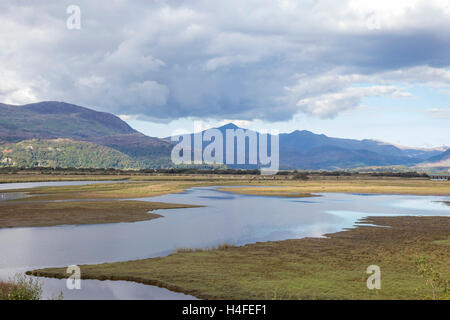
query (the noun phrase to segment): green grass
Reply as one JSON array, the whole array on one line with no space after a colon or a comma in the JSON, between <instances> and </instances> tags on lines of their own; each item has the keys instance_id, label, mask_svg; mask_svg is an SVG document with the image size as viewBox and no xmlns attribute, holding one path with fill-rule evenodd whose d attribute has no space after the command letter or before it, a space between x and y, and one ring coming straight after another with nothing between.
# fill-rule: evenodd
<instances>
[{"instance_id":1,"label":"green grass","mask_svg":"<svg viewBox=\"0 0 450 320\"><path fill-rule=\"evenodd\" d=\"M439 245L443 245L450 246L450 239L445 239L447 240L438 240L432 242Z\"/></svg>"},{"instance_id":2,"label":"green grass","mask_svg":"<svg viewBox=\"0 0 450 320\"><path fill-rule=\"evenodd\" d=\"M328 235L328 238L309 238L252 244L240 247L226 246L212 250L181 250L166 257L123 262L80 266L84 279L117 280L127 280L165 287L172 290L182 292L206 299L423 299L431 291L424 279L418 275L415 263L419 257L425 256L443 276L450 277L450 257L446 246L435 245L434 241L446 238L450 235L450 217L373 217L364 221L368 223L391 227L383 228L360 225L356 228ZM366 268L373 264L380 266L382 277L382 289L376 291L368 290L366 286L367 275ZM33 275L62 278L66 277L65 268L49 268L29 272Z\"/></svg>"}]
</instances>

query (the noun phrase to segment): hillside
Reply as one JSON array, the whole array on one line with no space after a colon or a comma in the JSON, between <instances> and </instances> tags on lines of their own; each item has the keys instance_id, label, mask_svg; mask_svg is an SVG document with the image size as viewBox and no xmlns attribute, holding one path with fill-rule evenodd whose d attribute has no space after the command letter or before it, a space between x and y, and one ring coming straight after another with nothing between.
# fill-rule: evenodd
<instances>
[{"instance_id":1,"label":"hillside","mask_svg":"<svg viewBox=\"0 0 450 320\"><path fill-rule=\"evenodd\" d=\"M116 116L109 113L95 111L90 109L62 102L49 101L19 106L0 104L0 143L15 142L32 139L49 139L66 138L74 140L91 142L112 148L132 157L148 160L168 163L172 142L161 139L147 136L133 129L125 122Z\"/></svg>"},{"instance_id":2,"label":"hillside","mask_svg":"<svg viewBox=\"0 0 450 320\"><path fill-rule=\"evenodd\" d=\"M0 104L0 139L9 142L17 142L25 139L36 138L44 139L65 138L77 139L81 140L96 137L101 137L119 134L131 134L137 132L123 121L114 115L107 113L94 111L89 109L61 102L41 102L22 106L16 106Z\"/></svg>"},{"instance_id":3,"label":"hillside","mask_svg":"<svg viewBox=\"0 0 450 320\"><path fill-rule=\"evenodd\" d=\"M431 157L426 161L425 162L420 164L419 166L423 167L438 168L450 168L450 148L443 153L439 155Z\"/></svg>"},{"instance_id":4,"label":"hillside","mask_svg":"<svg viewBox=\"0 0 450 320\"><path fill-rule=\"evenodd\" d=\"M140 165L130 157L116 150L103 146L97 145L93 143L77 141L66 139L44 140L34 139L32 140L26 140L16 143L8 143L0 145L0 166L33 167L58 167L65 168L69 167L84 168L110 168L129 169L141 167Z\"/></svg>"}]
</instances>

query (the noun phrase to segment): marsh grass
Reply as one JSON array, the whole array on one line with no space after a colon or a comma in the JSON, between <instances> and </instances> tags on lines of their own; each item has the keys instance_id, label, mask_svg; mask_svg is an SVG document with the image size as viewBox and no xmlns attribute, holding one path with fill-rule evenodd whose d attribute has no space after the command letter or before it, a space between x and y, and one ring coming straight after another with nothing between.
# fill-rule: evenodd
<instances>
[{"instance_id":1,"label":"marsh grass","mask_svg":"<svg viewBox=\"0 0 450 320\"><path fill-rule=\"evenodd\" d=\"M208 248L187 248L183 247L179 248L176 249L176 253L187 253L198 252L215 251L226 250L237 246L235 246L226 242L223 243L216 246L212 246Z\"/></svg>"},{"instance_id":2,"label":"marsh grass","mask_svg":"<svg viewBox=\"0 0 450 320\"><path fill-rule=\"evenodd\" d=\"M170 209L194 207L190 205L175 204L156 202L126 200L114 201L75 201L53 202L49 201L33 202L13 202L6 201L0 202L0 227L51 226L69 224L87 224L110 223L128 222L145 221L161 217L161 215L153 213L149 213L149 211L160 209Z\"/></svg>"}]
</instances>

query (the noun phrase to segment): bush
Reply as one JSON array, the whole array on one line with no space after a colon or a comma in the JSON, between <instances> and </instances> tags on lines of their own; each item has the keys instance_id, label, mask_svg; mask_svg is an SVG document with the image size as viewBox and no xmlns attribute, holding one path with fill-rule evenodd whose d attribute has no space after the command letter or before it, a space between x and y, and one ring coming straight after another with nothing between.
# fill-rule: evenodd
<instances>
[{"instance_id":1,"label":"bush","mask_svg":"<svg viewBox=\"0 0 450 320\"><path fill-rule=\"evenodd\" d=\"M0 300L40 300L42 296L42 286L38 279L35 279L31 277L28 277L22 274L17 274L11 279L7 282L0 282Z\"/></svg>"},{"instance_id":2,"label":"bush","mask_svg":"<svg viewBox=\"0 0 450 320\"><path fill-rule=\"evenodd\" d=\"M305 172L296 172L295 174L294 172L293 179L296 180L308 180L309 178L307 173Z\"/></svg>"},{"instance_id":3,"label":"bush","mask_svg":"<svg viewBox=\"0 0 450 320\"><path fill-rule=\"evenodd\" d=\"M445 278L438 272L434 269L433 265L429 263L426 257L420 257L416 262L417 272L421 277L425 279L426 283L431 290L431 295L426 295L423 297L427 299L438 300L450 300L450 280Z\"/></svg>"}]
</instances>

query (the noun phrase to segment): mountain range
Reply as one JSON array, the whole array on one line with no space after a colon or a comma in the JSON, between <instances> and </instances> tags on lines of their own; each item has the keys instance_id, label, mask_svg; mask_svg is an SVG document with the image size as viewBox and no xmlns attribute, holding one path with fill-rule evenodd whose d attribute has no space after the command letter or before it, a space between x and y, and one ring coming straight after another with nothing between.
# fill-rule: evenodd
<instances>
[{"instance_id":1,"label":"mountain range","mask_svg":"<svg viewBox=\"0 0 450 320\"><path fill-rule=\"evenodd\" d=\"M373 166L393 166L397 165L412 166L419 164L430 158L439 157L443 152L439 149L424 149L402 148L386 143L368 139L364 140L346 139L329 137L323 134L317 134L304 130L301 131L297 130L290 133L285 133L279 134L279 143L280 169L310 169L314 170L321 169L334 170L346 168L351 168ZM226 158L226 130L233 130L242 129L232 123L230 123L220 127L214 128L222 132L224 147L223 149L224 159ZM229 165L232 167L243 167L252 168L255 166ZM246 151L246 163L248 163L248 145ZM258 137L259 133L255 131L252 132ZM191 142L193 146L193 136L191 133ZM206 130L201 132L202 136L205 134ZM204 144L203 150L208 145Z\"/></svg>"},{"instance_id":2,"label":"mountain range","mask_svg":"<svg viewBox=\"0 0 450 320\"><path fill-rule=\"evenodd\" d=\"M49 101L17 106L0 103L0 166L25 166L93 167L136 168L171 167L170 154L175 143L170 140L147 136L135 130L117 116L109 113L95 111L84 107L62 102ZM398 165L411 166L422 165L431 167L435 164L450 166L450 150L444 151L436 149L405 148L374 140L360 140L336 138L303 130L297 130L290 133L279 134L280 158L280 169L325 169L329 170L370 166L389 166ZM224 132L228 129L240 129L232 123L216 128Z\"/></svg>"}]
</instances>

